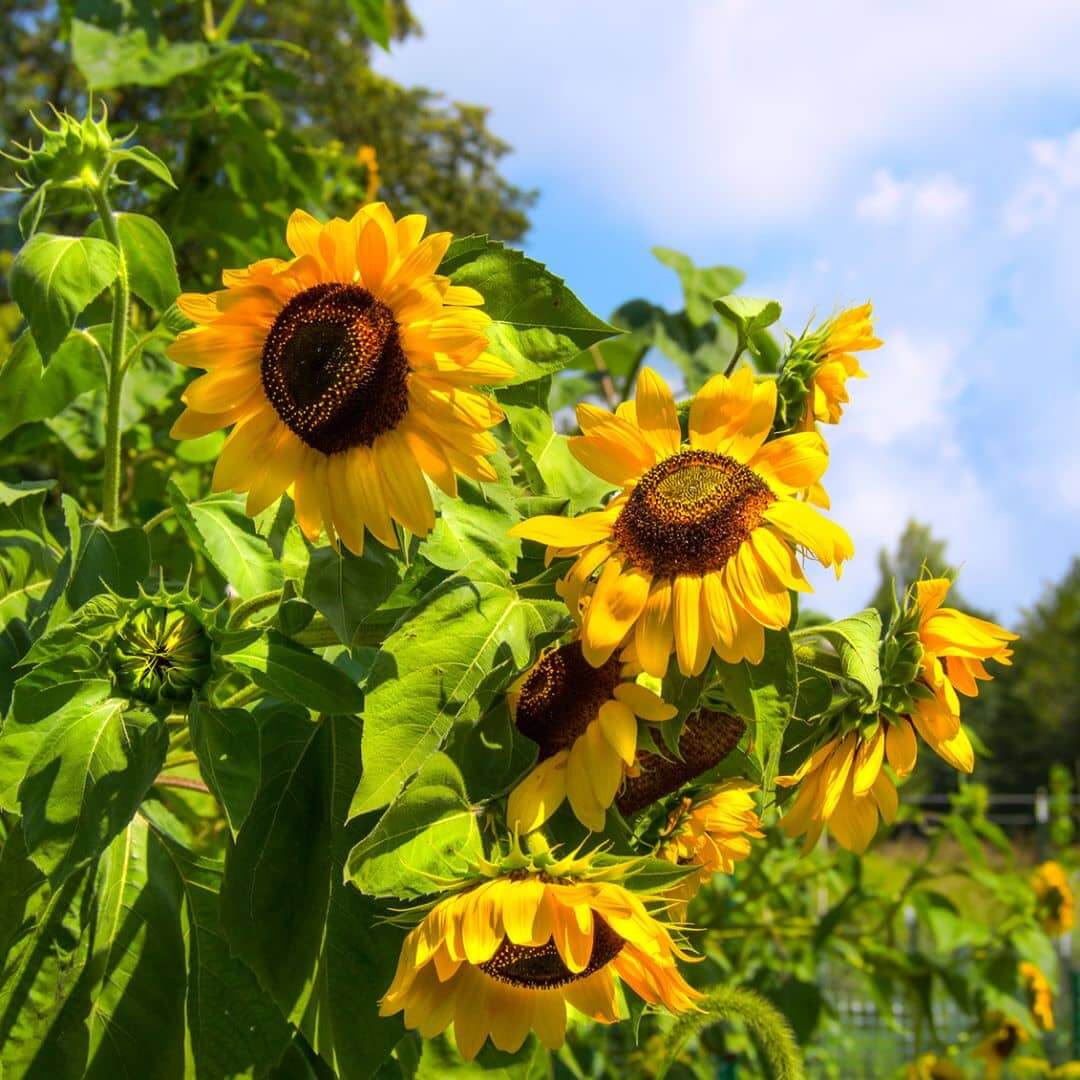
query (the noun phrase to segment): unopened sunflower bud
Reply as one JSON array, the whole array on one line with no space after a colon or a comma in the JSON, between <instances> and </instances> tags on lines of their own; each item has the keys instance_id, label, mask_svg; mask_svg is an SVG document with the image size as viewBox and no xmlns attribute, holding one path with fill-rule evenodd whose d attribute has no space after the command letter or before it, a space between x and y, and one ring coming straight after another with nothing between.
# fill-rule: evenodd
<instances>
[{"instance_id":1,"label":"unopened sunflower bud","mask_svg":"<svg viewBox=\"0 0 1080 1080\"><path fill-rule=\"evenodd\" d=\"M134 613L119 630L112 646L112 665L118 686L131 696L152 704L164 701L186 702L207 681L211 668L211 643L201 623L186 611L156 606L144 608Z\"/></svg>"},{"instance_id":2,"label":"unopened sunflower bud","mask_svg":"<svg viewBox=\"0 0 1080 1080\"><path fill-rule=\"evenodd\" d=\"M686 783L717 765L734 750L746 729L745 721L736 716L702 708L689 717L680 738L679 747L682 760L675 760L651 753L641 754L638 759L639 774L628 778L616 801L619 811L625 815L632 814L670 794Z\"/></svg>"}]
</instances>

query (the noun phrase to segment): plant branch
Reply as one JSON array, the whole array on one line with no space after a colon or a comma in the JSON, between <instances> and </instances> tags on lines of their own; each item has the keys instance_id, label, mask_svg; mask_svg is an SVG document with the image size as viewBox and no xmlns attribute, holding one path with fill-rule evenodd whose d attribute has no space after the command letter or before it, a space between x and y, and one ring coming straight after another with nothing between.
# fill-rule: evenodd
<instances>
[{"instance_id":1,"label":"plant branch","mask_svg":"<svg viewBox=\"0 0 1080 1080\"><path fill-rule=\"evenodd\" d=\"M600 376L601 387L609 408L614 410L620 401L614 382L603 359L599 346L593 344L589 350Z\"/></svg>"},{"instance_id":2,"label":"plant branch","mask_svg":"<svg viewBox=\"0 0 1080 1080\"><path fill-rule=\"evenodd\" d=\"M257 595L238 605L231 613L228 622L229 627L240 626L248 617L281 601L283 591L279 589Z\"/></svg>"},{"instance_id":3,"label":"plant branch","mask_svg":"<svg viewBox=\"0 0 1080 1080\"><path fill-rule=\"evenodd\" d=\"M155 786L166 787L172 787L195 791L205 794L210 794L209 788L200 780L193 778L168 776L161 773L154 781Z\"/></svg>"},{"instance_id":4,"label":"plant branch","mask_svg":"<svg viewBox=\"0 0 1080 1080\"><path fill-rule=\"evenodd\" d=\"M172 507L166 507L146 521L143 526L144 532L148 533L162 523L175 515L175 509Z\"/></svg>"}]
</instances>

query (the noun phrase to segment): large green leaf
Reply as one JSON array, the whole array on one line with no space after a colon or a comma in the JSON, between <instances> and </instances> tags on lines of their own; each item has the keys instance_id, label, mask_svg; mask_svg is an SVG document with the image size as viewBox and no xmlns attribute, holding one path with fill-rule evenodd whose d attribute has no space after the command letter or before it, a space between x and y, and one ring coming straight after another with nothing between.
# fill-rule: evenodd
<instances>
[{"instance_id":1,"label":"large green leaf","mask_svg":"<svg viewBox=\"0 0 1080 1080\"><path fill-rule=\"evenodd\" d=\"M837 651L843 676L858 686L865 695L868 702L874 702L882 684L879 655L882 627L881 614L874 608L868 608L844 619L808 628L801 636L819 636L829 641Z\"/></svg>"},{"instance_id":2,"label":"large green leaf","mask_svg":"<svg viewBox=\"0 0 1080 1080\"><path fill-rule=\"evenodd\" d=\"M343 644L351 645L367 617L386 600L398 583L404 568L398 557L388 549L370 539L362 556L357 556L344 549L338 552L328 547L312 550L303 587L303 595L327 620Z\"/></svg>"},{"instance_id":3,"label":"large green leaf","mask_svg":"<svg viewBox=\"0 0 1080 1080\"><path fill-rule=\"evenodd\" d=\"M388 0L348 0L362 32L384 49L389 49L391 28Z\"/></svg>"},{"instance_id":4,"label":"large green leaf","mask_svg":"<svg viewBox=\"0 0 1080 1080\"><path fill-rule=\"evenodd\" d=\"M281 566L266 540L258 534L251 518L245 513L243 497L227 492L213 494L191 503L175 483L170 483L168 495L178 520L194 547L204 555L241 598L248 598L281 588L284 580Z\"/></svg>"},{"instance_id":5,"label":"large green leaf","mask_svg":"<svg viewBox=\"0 0 1080 1080\"><path fill-rule=\"evenodd\" d=\"M85 332L79 331L72 334L56 349L48 366L44 367L32 334L26 330L16 341L0 369L0 439L23 424L48 419L58 414L82 393L104 387L104 367L99 348Z\"/></svg>"},{"instance_id":6,"label":"large green leaf","mask_svg":"<svg viewBox=\"0 0 1080 1080\"><path fill-rule=\"evenodd\" d=\"M248 676L258 686L281 699L298 704L319 712L352 714L360 711L365 701L360 689L342 669L331 664L317 654L275 631L251 629L231 632L223 638L218 654L219 658Z\"/></svg>"},{"instance_id":7,"label":"large green leaf","mask_svg":"<svg viewBox=\"0 0 1080 1080\"><path fill-rule=\"evenodd\" d=\"M381 897L414 898L430 894L437 887L433 882L436 877L456 877L466 873L469 862L483 855L475 809L470 804L460 770L446 754L434 753L427 759L415 778L387 810L371 833L350 851L346 867L348 878L364 892Z\"/></svg>"},{"instance_id":8,"label":"large green leaf","mask_svg":"<svg viewBox=\"0 0 1080 1080\"><path fill-rule=\"evenodd\" d=\"M352 806L353 816L389 804L430 753L438 748L456 722L475 722L481 716L496 690L529 665L539 646L565 623L565 606L552 601L525 599L494 573L488 581L457 574L432 591L388 637L375 660L366 687L363 740L364 772Z\"/></svg>"},{"instance_id":9,"label":"large green leaf","mask_svg":"<svg viewBox=\"0 0 1080 1080\"><path fill-rule=\"evenodd\" d=\"M777 773L784 733L793 715L798 692L797 668L790 635L787 631L767 631L765 635L765 651L760 665L753 665L746 661L734 665L720 664L724 690L742 717L753 724L753 753L762 773L762 791L768 800Z\"/></svg>"},{"instance_id":10,"label":"large green leaf","mask_svg":"<svg viewBox=\"0 0 1080 1080\"><path fill-rule=\"evenodd\" d=\"M113 216L117 229L132 292L150 306L160 312L166 311L179 295L180 287L172 245L165 231L153 219L136 213L114 212ZM104 237L104 227L99 219L92 223L86 233L91 236Z\"/></svg>"},{"instance_id":11,"label":"large green leaf","mask_svg":"<svg viewBox=\"0 0 1080 1080\"><path fill-rule=\"evenodd\" d=\"M485 298L484 310L494 319L489 329L490 351L510 363L516 372L514 382L527 382L563 368L581 351L620 332L590 312L559 278L550 272L544 265L485 237L466 237L452 244L439 271L450 276L455 284L476 288Z\"/></svg>"},{"instance_id":12,"label":"large green leaf","mask_svg":"<svg viewBox=\"0 0 1080 1080\"><path fill-rule=\"evenodd\" d=\"M202 703L194 703L190 711L189 722L192 746L197 756L201 773L213 793L222 805L232 833L236 835L250 810L259 788L261 775L261 736L259 724L252 713L239 708L217 709Z\"/></svg>"},{"instance_id":13,"label":"large green leaf","mask_svg":"<svg viewBox=\"0 0 1080 1080\"><path fill-rule=\"evenodd\" d=\"M103 291L110 286L119 271L120 261L118 250L105 240L87 237L71 237L37 233L19 252L10 271L10 290L28 324L39 352L42 364L46 364L67 336L79 314Z\"/></svg>"},{"instance_id":14,"label":"large green leaf","mask_svg":"<svg viewBox=\"0 0 1080 1080\"><path fill-rule=\"evenodd\" d=\"M689 257L679 252L663 247L653 247L653 254L660 262L676 271L683 288L687 316L694 325L700 326L710 321L714 316L713 300L728 296L745 280L745 274L736 268L724 266L697 267Z\"/></svg>"}]
</instances>

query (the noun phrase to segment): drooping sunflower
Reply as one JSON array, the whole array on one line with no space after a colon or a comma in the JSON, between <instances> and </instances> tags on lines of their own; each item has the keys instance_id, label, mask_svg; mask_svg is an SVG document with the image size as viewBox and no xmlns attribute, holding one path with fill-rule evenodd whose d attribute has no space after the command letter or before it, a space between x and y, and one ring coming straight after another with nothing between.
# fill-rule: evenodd
<instances>
[{"instance_id":1,"label":"drooping sunflower","mask_svg":"<svg viewBox=\"0 0 1080 1080\"><path fill-rule=\"evenodd\" d=\"M1055 1021L1053 1005L1053 992L1049 982L1040 968L1031 962L1024 961L1019 966L1019 974L1023 982L1032 1016L1042 1030L1049 1031L1055 1029Z\"/></svg>"},{"instance_id":2,"label":"drooping sunflower","mask_svg":"<svg viewBox=\"0 0 1080 1080\"><path fill-rule=\"evenodd\" d=\"M555 1050L564 1042L567 1005L593 1020L610 1025L620 1019L616 976L649 1004L662 1004L675 1013L693 1008L700 994L687 984L677 968L676 959L688 959L664 924L650 914L642 898L613 880L577 880L521 870L476 883L440 901L406 937L392 984L382 1000L379 1015L388 1016L403 1011L405 1026L430 1039L452 1024L459 1052L470 1061L489 1037L498 1049L514 1053L533 1029L547 1049Z\"/></svg>"},{"instance_id":3,"label":"drooping sunflower","mask_svg":"<svg viewBox=\"0 0 1080 1080\"><path fill-rule=\"evenodd\" d=\"M918 617L918 636L922 649L921 670L923 683L933 695L916 698L911 716L914 727L933 750L955 768L970 773L974 765L974 755L970 741L960 722L960 704L957 692L973 697L978 695L977 680L992 679L983 662L991 659L1008 666L1012 652L1007 643L1018 637L998 625L942 605L951 584L946 578L917 581L914 594Z\"/></svg>"},{"instance_id":4,"label":"drooping sunflower","mask_svg":"<svg viewBox=\"0 0 1080 1080\"><path fill-rule=\"evenodd\" d=\"M801 426L803 430L815 430L817 423L836 424L840 421L844 405L850 400L846 384L849 378L866 378L866 373L853 353L880 348L883 342L875 336L872 318L872 305L868 303L844 311L824 324L810 339L816 365L809 384L805 411Z\"/></svg>"},{"instance_id":5,"label":"drooping sunflower","mask_svg":"<svg viewBox=\"0 0 1080 1080\"><path fill-rule=\"evenodd\" d=\"M167 352L175 362L207 370L184 390L185 410L171 430L176 439L190 439L232 425L214 471L214 490L247 491L247 513L255 515L290 490L300 527L314 541L324 531L361 553L366 530L387 546L397 545L394 521L419 536L433 528L435 517L427 476L449 495L457 494L457 474L478 480L495 480L495 470L485 458L497 448L488 430L503 417L496 403L474 387L505 381L512 373L507 364L486 352L488 316L478 309L483 296L435 273L452 239L448 232L424 237L425 217L413 214L396 221L384 203L365 205L348 221L336 218L324 224L298 209L290 218L285 236L293 258L264 260L223 274L224 289L208 295L184 294L177 303L198 328L180 334Z\"/></svg>"},{"instance_id":6,"label":"drooping sunflower","mask_svg":"<svg viewBox=\"0 0 1080 1080\"><path fill-rule=\"evenodd\" d=\"M677 709L665 703L656 693L636 681L637 669L612 657L597 669L584 660L579 640L548 651L512 686L508 696L512 716L519 731L540 746L538 763L510 794L507 809L508 826L523 834L540 827L568 797L577 820L595 832L604 829L605 815L637 755L638 718L657 723L677 716Z\"/></svg>"},{"instance_id":7,"label":"drooping sunflower","mask_svg":"<svg viewBox=\"0 0 1080 1080\"><path fill-rule=\"evenodd\" d=\"M765 629L786 627L791 613L789 589L810 590L795 553L802 548L836 570L854 551L845 532L795 496L820 478L828 462L824 442L815 432L803 432L768 441L776 405L775 382L756 383L749 369L712 378L695 396L689 413L689 445L683 445L677 410L669 387L647 367L638 376L635 401L621 404L614 415L587 403L577 407L583 435L569 440L573 455L596 475L624 489L602 510L573 517L538 516L516 525L510 533L549 545L548 556L576 556L562 592L572 610L587 595L581 630L583 653L592 666L601 666L622 646L653 677L665 675L673 648L683 674L700 674L713 650L725 661L761 661Z\"/></svg>"},{"instance_id":8,"label":"drooping sunflower","mask_svg":"<svg viewBox=\"0 0 1080 1080\"><path fill-rule=\"evenodd\" d=\"M672 830L658 852L661 857L680 865L695 866L699 869L676 884L667 894L677 903L671 917L681 918L688 903L715 873L733 874L735 863L750 856L751 839L762 839L761 823L753 796L758 787L746 780L730 780L699 796L677 811Z\"/></svg>"},{"instance_id":9,"label":"drooping sunflower","mask_svg":"<svg viewBox=\"0 0 1080 1080\"><path fill-rule=\"evenodd\" d=\"M1074 895L1066 872L1060 864L1051 860L1041 864L1032 872L1030 883L1036 897L1038 915L1044 928L1048 933L1056 935L1069 932L1074 925L1075 913Z\"/></svg>"},{"instance_id":10,"label":"drooping sunflower","mask_svg":"<svg viewBox=\"0 0 1080 1080\"><path fill-rule=\"evenodd\" d=\"M883 768L886 754L891 752L902 765L908 760L897 750L892 726L880 723L868 732L851 731L833 736L808 756L794 773L777 777L776 784L781 787L799 786L794 802L784 813L779 826L790 837L805 835L804 852L814 847L826 826L843 848L860 853L866 850L877 830L879 818L891 824L899 808L896 786Z\"/></svg>"}]
</instances>

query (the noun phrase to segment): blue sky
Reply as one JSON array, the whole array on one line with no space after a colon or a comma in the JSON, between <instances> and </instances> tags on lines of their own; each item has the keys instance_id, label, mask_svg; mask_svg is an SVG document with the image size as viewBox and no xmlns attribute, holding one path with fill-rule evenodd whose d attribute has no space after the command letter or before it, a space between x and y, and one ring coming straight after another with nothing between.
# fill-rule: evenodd
<instances>
[{"instance_id":1,"label":"blue sky","mask_svg":"<svg viewBox=\"0 0 1080 1080\"><path fill-rule=\"evenodd\" d=\"M1063 573L1080 546L1080 55L1080 6L1073 0L907 2L758 0L501 3L494 0L413 0L426 34L378 62L387 74L492 108L491 127L516 148L505 169L514 181L542 192L527 245L602 315L634 295L678 306L678 281L648 253L656 243L685 250L700 263L731 263L748 271L745 292L779 298L791 329L854 302L873 299L884 348L863 358L871 379L853 385L853 402L840 428L830 431L832 512L855 536L857 556L838 585L820 575L819 604L834 611L863 605L877 581L876 550L894 541L909 514L931 522L961 566L964 595L1009 619Z\"/></svg>"}]
</instances>

